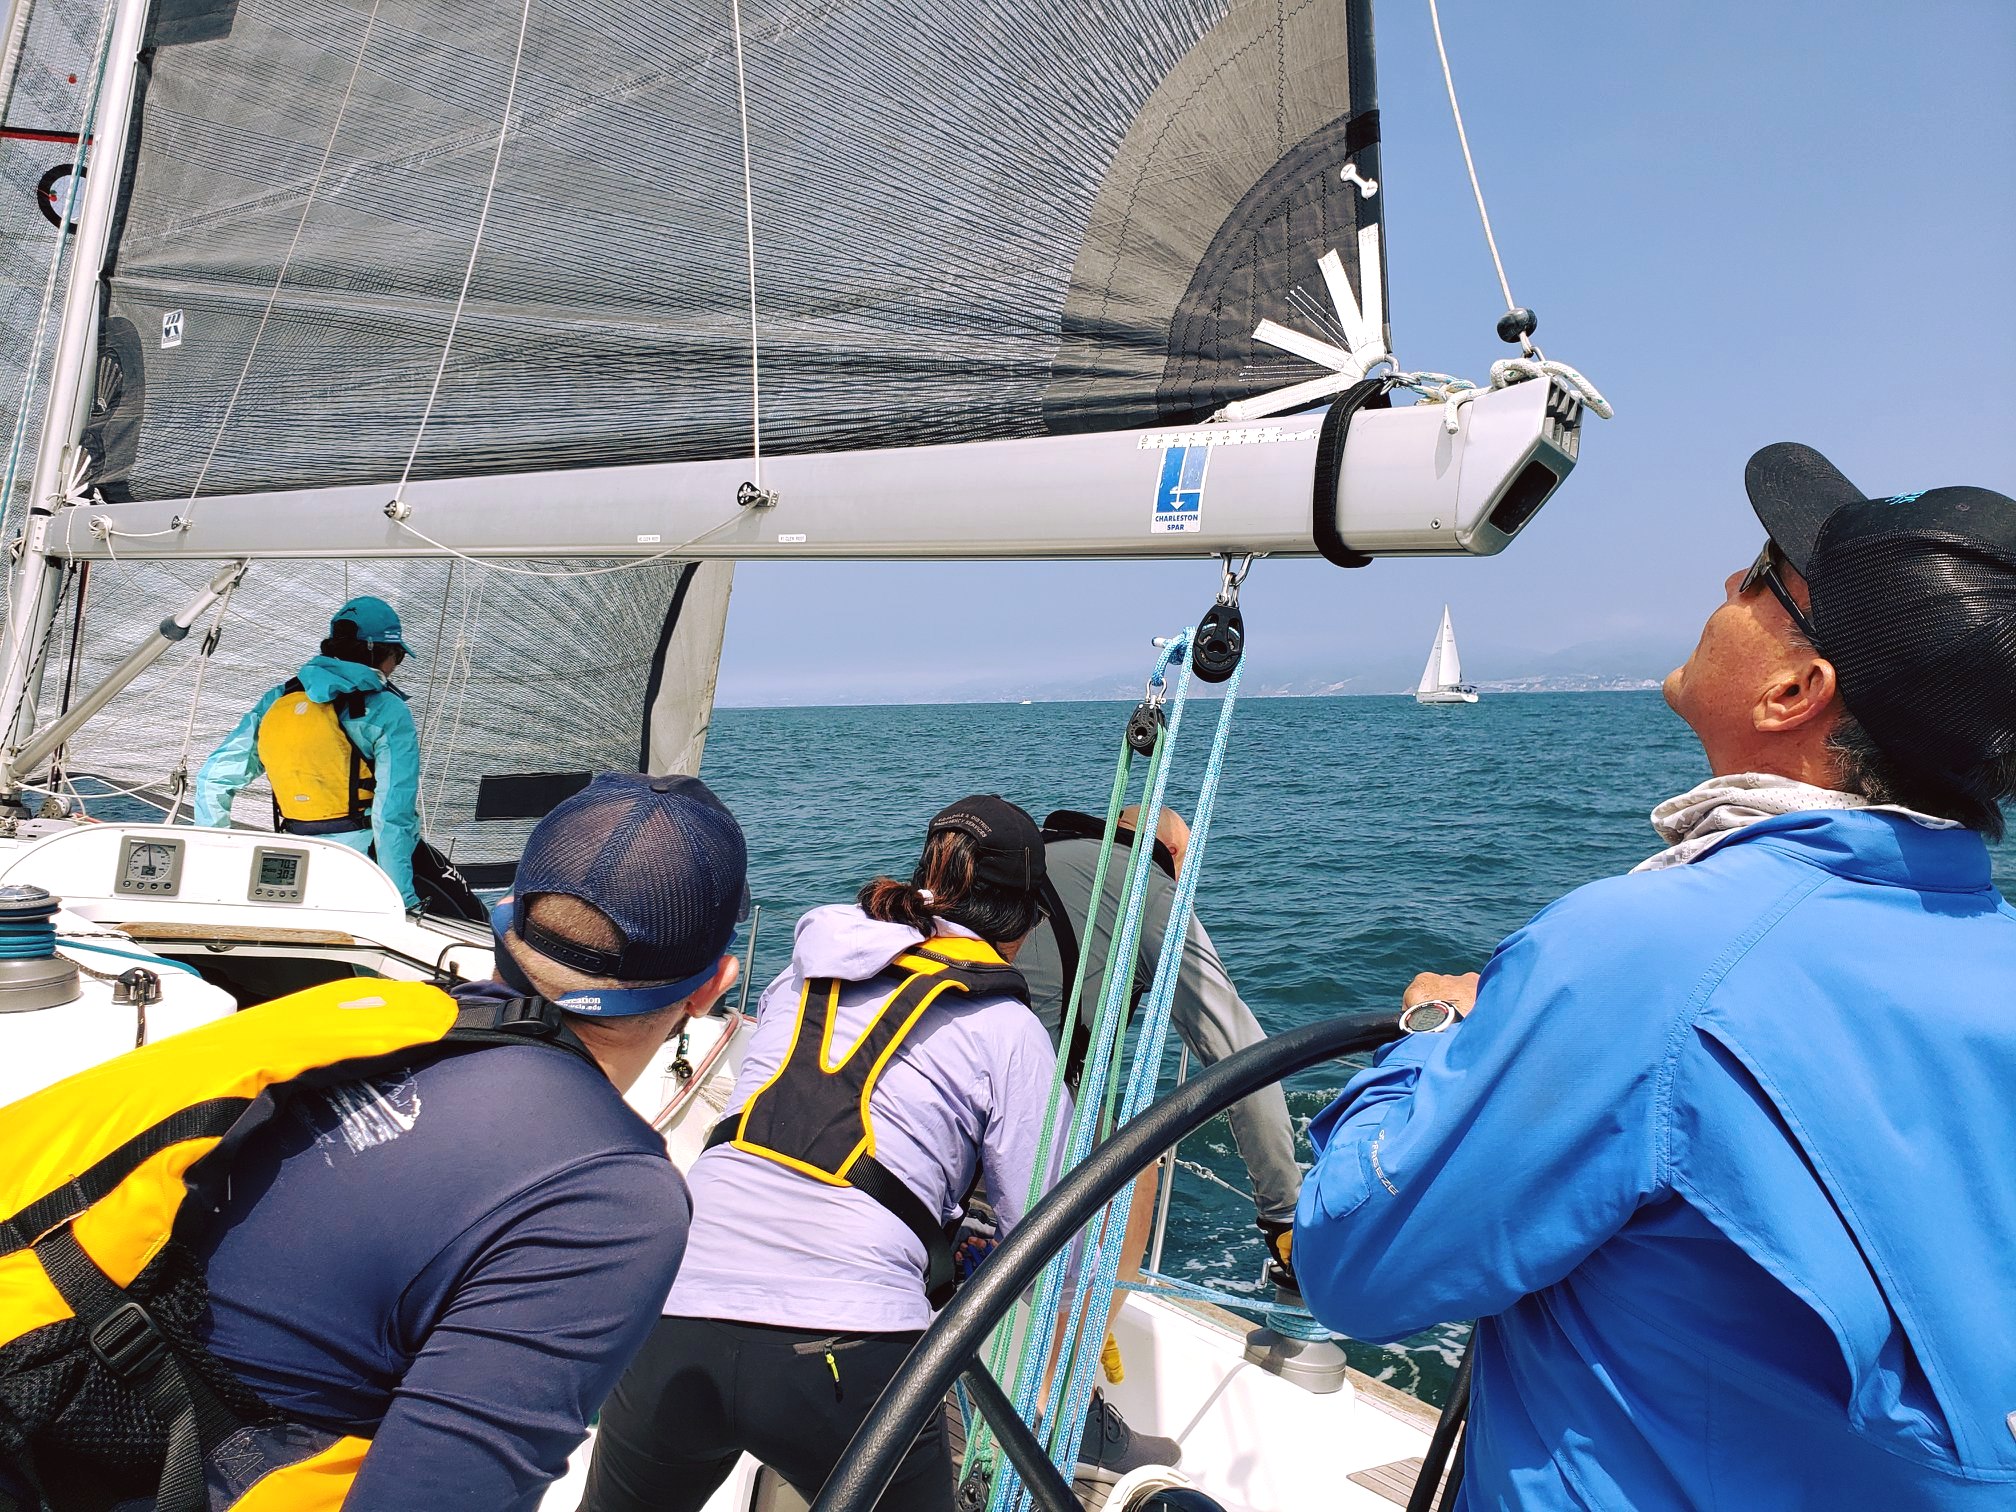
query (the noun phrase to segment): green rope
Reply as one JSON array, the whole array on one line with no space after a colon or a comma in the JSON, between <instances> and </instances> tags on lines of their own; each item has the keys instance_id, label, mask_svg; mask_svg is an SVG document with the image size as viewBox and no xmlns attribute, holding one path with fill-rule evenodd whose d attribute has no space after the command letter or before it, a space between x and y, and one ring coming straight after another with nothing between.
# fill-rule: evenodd
<instances>
[{"instance_id":1,"label":"green rope","mask_svg":"<svg viewBox=\"0 0 2016 1512\"><path fill-rule=\"evenodd\" d=\"M1057 1057L1023 1211L1032 1209L1045 1193L1068 1070L1068 1053L1080 1018L1094 927L1105 892L1105 885L1130 782L1134 750L1123 737L1116 765L1086 917L1080 930L1081 950L1059 1029ZM1018 1324L1026 1325L1029 1303L1021 1300L990 1336L985 1367L1000 1381ZM984 1461L991 1468L996 1461L994 1436L983 1418L968 1439L959 1470L958 1482L963 1483L976 1463ZM1160 735L1147 770L1150 782L1164 752ZM1019 1381L1030 1349L1026 1345L1007 1390L1011 1392ZM1096 1013L1088 1055L1098 1053Z\"/></svg>"}]
</instances>

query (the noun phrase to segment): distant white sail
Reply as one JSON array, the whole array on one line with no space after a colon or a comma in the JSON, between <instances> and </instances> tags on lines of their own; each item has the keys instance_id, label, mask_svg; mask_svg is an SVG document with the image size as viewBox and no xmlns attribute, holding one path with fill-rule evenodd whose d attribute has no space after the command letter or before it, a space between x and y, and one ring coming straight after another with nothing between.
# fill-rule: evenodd
<instances>
[{"instance_id":1,"label":"distant white sail","mask_svg":"<svg viewBox=\"0 0 2016 1512\"><path fill-rule=\"evenodd\" d=\"M1460 658L1453 630L1449 609L1446 604L1441 622L1415 693L1417 703L1468 703L1477 701L1476 691L1463 683Z\"/></svg>"}]
</instances>

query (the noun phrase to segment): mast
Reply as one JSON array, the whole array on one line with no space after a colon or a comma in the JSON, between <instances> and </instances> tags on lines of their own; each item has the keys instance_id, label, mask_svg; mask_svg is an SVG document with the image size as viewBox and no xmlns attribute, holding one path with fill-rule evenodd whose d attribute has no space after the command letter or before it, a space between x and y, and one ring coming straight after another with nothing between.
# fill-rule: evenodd
<instances>
[{"instance_id":1,"label":"mast","mask_svg":"<svg viewBox=\"0 0 2016 1512\"><path fill-rule=\"evenodd\" d=\"M0 123L4 123L11 101L27 33L34 7L34 0L0 0L0 14L5 16L4 27L0 27Z\"/></svg>"},{"instance_id":2,"label":"mast","mask_svg":"<svg viewBox=\"0 0 2016 1512\"><path fill-rule=\"evenodd\" d=\"M22 543L4 638L0 643L0 720L11 720L4 734L4 758L17 753L33 727L41 670L36 652L51 628L61 564L49 554L49 533L92 401L90 376L96 363L99 287L109 244L135 94L139 58L152 0L119 0L90 131L90 165L72 244L70 277L65 294ZM14 24L24 23L27 0L15 0Z\"/></svg>"}]
</instances>

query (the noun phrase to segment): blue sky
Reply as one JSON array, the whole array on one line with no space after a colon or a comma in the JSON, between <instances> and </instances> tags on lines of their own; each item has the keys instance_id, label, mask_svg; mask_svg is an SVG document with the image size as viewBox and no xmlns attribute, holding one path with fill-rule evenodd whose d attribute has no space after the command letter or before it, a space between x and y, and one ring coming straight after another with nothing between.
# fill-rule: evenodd
<instances>
[{"instance_id":1,"label":"blue sky","mask_svg":"<svg viewBox=\"0 0 2016 1512\"><path fill-rule=\"evenodd\" d=\"M1813 443L1871 492L1973 482L2016 493L2016 427L2006 369L2016 338L2016 10L2010 0L1687 0L1442 0L1452 64L1515 297L1539 313L1541 346L1585 371L1618 406L1615 421L1588 421L1578 471L1509 551L1496 559L1381 563L1348 575L1320 562L1261 562L1246 589L1251 679L1326 678L1386 687L1424 656L1443 602L1453 604L1471 677L1506 675L1521 658L1596 642L1651 661L1686 650L1727 573L1753 555L1760 534L1741 497L1741 464L1759 444L1789 438ZM1195 619L1217 584L1207 563L752 564L739 567L719 690L722 704L889 701L1138 677L1152 635ZM1376 12L1393 334L1402 363L1482 376L1504 349L1491 330L1500 306L1443 94L1424 0L1384 0ZM885 628L871 637L818 631L865 622Z\"/></svg>"}]
</instances>

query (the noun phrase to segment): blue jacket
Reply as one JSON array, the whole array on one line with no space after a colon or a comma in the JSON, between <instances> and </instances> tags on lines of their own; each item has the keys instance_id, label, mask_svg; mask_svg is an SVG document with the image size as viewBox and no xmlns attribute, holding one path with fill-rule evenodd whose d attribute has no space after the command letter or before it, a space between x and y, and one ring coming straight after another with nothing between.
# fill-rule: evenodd
<instances>
[{"instance_id":1,"label":"blue jacket","mask_svg":"<svg viewBox=\"0 0 2016 1512\"><path fill-rule=\"evenodd\" d=\"M1442 1321L1479 1317L1463 1508L2006 1510L2016 1505L2016 916L1995 891L1982 837L1878 813L1835 811L1766 818L1690 865L1602 881L1564 897L1503 943L1484 972L1474 1015L1452 1031L1390 1046L1311 1127L1319 1159L1300 1196L1294 1253L1310 1306L1331 1326L1367 1339L1394 1339Z\"/></svg>"},{"instance_id":2,"label":"blue jacket","mask_svg":"<svg viewBox=\"0 0 2016 1512\"><path fill-rule=\"evenodd\" d=\"M390 692L390 697L370 697L360 718L339 714L339 723L372 767L374 782L371 834L375 858L401 891L409 909L422 905L413 880L412 857L420 836L417 802L420 759L415 724L403 698L373 668L318 655L303 665L298 675L306 694L317 703L333 703L341 694ZM229 827L232 799L265 771L257 750L257 734L263 717L284 692L284 683L265 693L205 762L195 782L194 822L202 827Z\"/></svg>"}]
</instances>

